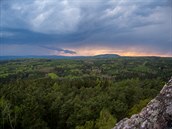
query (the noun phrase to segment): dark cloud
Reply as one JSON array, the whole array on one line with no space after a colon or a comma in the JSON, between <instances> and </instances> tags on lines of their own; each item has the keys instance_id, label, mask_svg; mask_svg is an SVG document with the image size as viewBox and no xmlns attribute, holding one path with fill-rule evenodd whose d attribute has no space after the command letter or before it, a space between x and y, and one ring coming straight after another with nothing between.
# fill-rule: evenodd
<instances>
[{"instance_id":1,"label":"dark cloud","mask_svg":"<svg viewBox=\"0 0 172 129\"><path fill-rule=\"evenodd\" d=\"M3 42L0 42L1 45L2 43L9 44L28 44L32 45L36 44L40 45L38 44L60 44L58 45L62 44L67 43L79 42L87 38L90 34L87 32L80 33L64 34L47 34L33 31L24 29L6 28L2 28L0 31L1 34L0 39Z\"/></svg>"},{"instance_id":2,"label":"dark cloud","mask_svg":"<svg viewBox=\"0 0 172 129\"><path fill-rule=\"evenodd\" d=\"M41 46L39 47L45 48L50 50L54 50L58 52L62 52L68 54L78 54L74 51L60 48L49 47L47 46Z\"/></svg>"}]
</instances>

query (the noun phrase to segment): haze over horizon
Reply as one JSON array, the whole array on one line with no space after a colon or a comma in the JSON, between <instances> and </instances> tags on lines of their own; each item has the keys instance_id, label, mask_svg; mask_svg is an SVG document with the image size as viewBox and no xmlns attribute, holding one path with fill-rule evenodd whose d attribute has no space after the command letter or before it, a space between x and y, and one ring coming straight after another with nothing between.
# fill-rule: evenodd
<instances>
[{"instance_id":1,"label":"haze over horizon","mask_svg":"<svg viewBox=\"0 0 172 129\"><path fill-rule=\"evenodd\" d=\"M83 2L82 0L24 0L0 0L0 56L11 55L19 56L26 55L54 55L77 56L88 56L102 54L118 54L122 56L168 56L172 57L172 0L148 0L143 2L143 0L132 0L132 2L128 0L96 0L92 1L88 0Z\"/></svg>"}]
</instances>

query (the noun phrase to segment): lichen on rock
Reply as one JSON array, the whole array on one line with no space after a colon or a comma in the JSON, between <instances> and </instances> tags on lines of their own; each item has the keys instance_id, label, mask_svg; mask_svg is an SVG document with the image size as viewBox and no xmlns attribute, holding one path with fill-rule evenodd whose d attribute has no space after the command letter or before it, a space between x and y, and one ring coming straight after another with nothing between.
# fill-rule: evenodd
<instances>
[{"instance_id":1,"label":"lichen on rock","mask_svg":"<svg viewBox=\"0 0 172 129\"><path fill-rule=\"evenodd\" d=\"M142 111L138 114L136 114L132 115L130 119L128 118L122 119L124 120L119 121L113 129L172 129L172 77L171 80L167 83L156 97L148 103L146 107L142 109Z\"/></svg>"}]
</instances>

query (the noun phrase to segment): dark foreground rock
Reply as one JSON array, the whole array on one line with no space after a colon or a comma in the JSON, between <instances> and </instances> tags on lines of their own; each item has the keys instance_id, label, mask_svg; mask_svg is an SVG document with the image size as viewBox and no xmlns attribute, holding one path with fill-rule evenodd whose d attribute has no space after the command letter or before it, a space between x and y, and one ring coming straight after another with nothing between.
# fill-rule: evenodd
<instances>
[{"instance_id":1,"label":"dark foreground rock","mask_svg":"<svg viewBox=\"0 0 172 129\"><path fill-rule=\"evenodd\" d=\"M172 129L172 78L163 88L160 93L156 98L149 102L147 106L146 107L142 109L142 111L138 114L133 115L130 119L126 118L117 123L116 126L112 129Z\"/></svg>"}]
</instances>

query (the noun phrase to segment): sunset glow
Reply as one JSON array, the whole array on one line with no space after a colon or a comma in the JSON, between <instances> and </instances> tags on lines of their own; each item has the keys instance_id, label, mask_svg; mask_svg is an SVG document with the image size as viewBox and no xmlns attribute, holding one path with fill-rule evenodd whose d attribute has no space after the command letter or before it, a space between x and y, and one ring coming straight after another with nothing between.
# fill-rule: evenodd
<instances>
[{"instance_id":1,"label":"sunset glow","mask_svg":"<svg viewBox=\"0 0 172 129\"><path fill-rule=\"evenodd\" d=\"M166 57L170 57L171 55L171 53L162 54L157 52L153 52L147 48L142 49L138 48L130 47L132 48L123 48L119 49L103 47L93 46L95 47L86 47L75 49L65 48L68 49L78 52L77 53L72 55L71 54L67 54L62 52L53 51L49 53L52 55L56 55L69 56L93 56L103 54L117 54L121 56L155 56ZM145 51L146 49L146 53Z\"/></svg>"}]
</instances>

